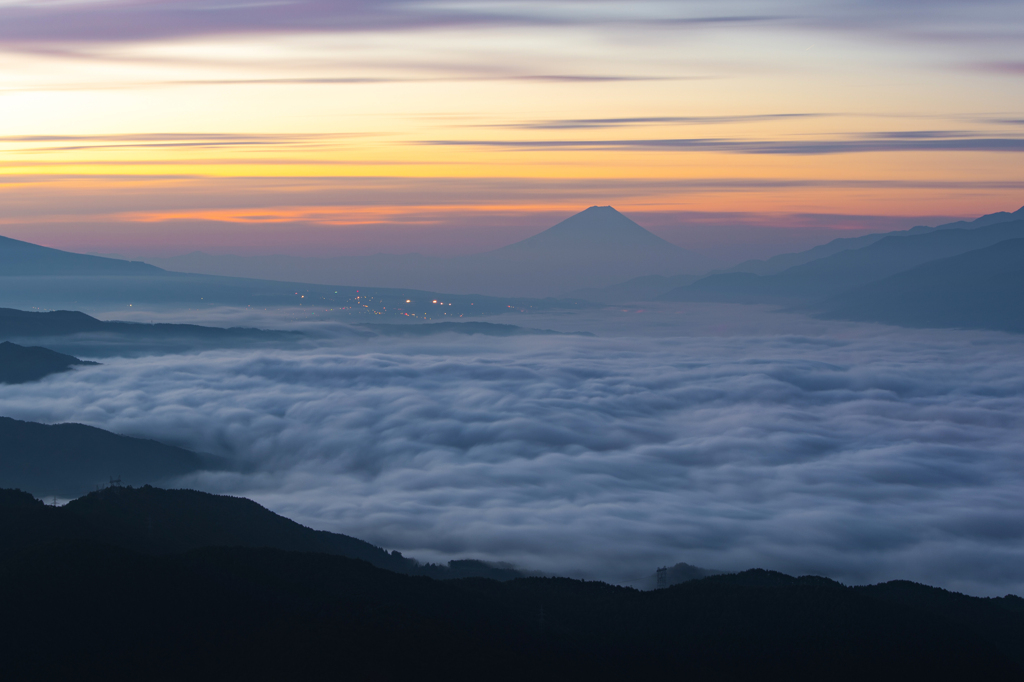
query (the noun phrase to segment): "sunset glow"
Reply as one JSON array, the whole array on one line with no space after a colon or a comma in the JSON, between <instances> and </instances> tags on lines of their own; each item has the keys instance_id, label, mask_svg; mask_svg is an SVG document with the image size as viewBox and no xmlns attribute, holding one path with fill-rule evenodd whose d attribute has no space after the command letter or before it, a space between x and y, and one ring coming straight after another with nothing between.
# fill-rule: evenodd
<instances>
[{"instance_id":1,"label":"sunset glow","mask_svg":"<svg viewBox=\"0 0 1024 682\"><path fill-rule=\"evenodd\" d=\"M314 227L289 243L294 253L373 251L463 252L469 247L453 231L476 230L472 243L483 249L514 241L590 204L613 204L674 242L689 247L686 225L719 214L779 225L781 216L815 214L822 229L866 229L871 220L971 216L1019 207L1024 185L1024 90L1019 85L1024 66L1024 11L1019 3L831 3L828 14L811 2L432 2L334 3L306 0L238 7L201 2L127 1L63 3L0 1L0 197L4 235L93 251L180 252L172 237L180 220L209 222L198 248L252 253L269 243L242 239L246 225L262 236L268 224Z\"/></svg>"}]
</instances>

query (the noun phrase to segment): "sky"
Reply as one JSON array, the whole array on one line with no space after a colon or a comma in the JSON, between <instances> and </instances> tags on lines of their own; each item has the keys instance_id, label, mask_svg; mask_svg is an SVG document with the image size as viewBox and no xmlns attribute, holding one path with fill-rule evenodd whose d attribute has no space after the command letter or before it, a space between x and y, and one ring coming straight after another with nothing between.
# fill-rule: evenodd
<instances>
[{"instance_id":1,"label":"sky","mask_svg":"<svg viewBox=\"0 0 1024 682\"><path fill-rule=\"evenodd\" d=\"M1024 4L1013 0L956 1L652 0L625 3L588 0L253 0L0 0L0 234L75 251L167 256L201 249L213 253L323 255L385 252L451 255L487 250L527 237L590 205L613 205L661 236L688 248L715 250L741 239L763 245L764 255L819 243L832 236L900 228L1020 208L1024 197Z\"/></svg>"}]
</instances>

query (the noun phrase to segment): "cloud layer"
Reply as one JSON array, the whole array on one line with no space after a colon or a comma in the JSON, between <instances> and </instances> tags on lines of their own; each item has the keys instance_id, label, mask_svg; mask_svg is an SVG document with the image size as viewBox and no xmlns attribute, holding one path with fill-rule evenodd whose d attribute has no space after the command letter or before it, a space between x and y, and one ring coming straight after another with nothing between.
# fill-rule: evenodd
<instances>
[{"instance_id":1,"label":"cloud layer","mask_svg":"<svg viewBox=\"0 0 1024 682\"><path fill-rule=\"evenodd\" d=\"M621 581L635 580L659 565L682 561L726 570L758 566L860 582L907 578L979 594L1024 593L1024 339L993 334L907 331L822 324L806 333L710 336L688 332L699 307L687 316L659 316L647 332L597 338L553 337L343 341L300 351L206 352L199 355L117 360L23 387L0 387L0 415L50 422L75 421L238 458L256 470L246 474L205 474L188 483L210 490L244 494L315 527L348 533L427 560L463 556L514 562L527 568ZM705 328L720 329L726 320L715 318Z\"/></svg>"}]
</instances>

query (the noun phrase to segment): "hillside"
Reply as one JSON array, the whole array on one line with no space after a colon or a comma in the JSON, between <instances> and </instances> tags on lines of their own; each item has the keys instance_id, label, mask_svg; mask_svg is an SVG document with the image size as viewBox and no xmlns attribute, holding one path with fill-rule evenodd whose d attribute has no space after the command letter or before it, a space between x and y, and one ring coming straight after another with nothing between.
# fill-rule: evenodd
<instances>
[{"instance_id":1,"label":"hillside","mask_svg":"<svg viewBox=\"0 0 1024 682\"><path fill-rule=\"evenodd\" d=\"M523 576L519 571L470 560L455 560L444 566L423 564L349 536L311 529L276 514L248 499L187 490L165 490L147 485L140 487L104 487L56 508L33 504L32 496L22 492L0 490L0 507L6 504L9 510L21 510L18 523L0 529L0 546L23 549L60 542L87 542L113 546L148 554L171 554L218 546L278 549L284 551L320 553L363 560L381 568L406 574L430 576L435 578L486 577L508 579Z\"/></svg>"},{"instance_id":2,"label":"hillside","mask_svg":"<svg viewBox=\"0 0 1024 682\"><path fill-rule=\"evenodd\" d=\"M164 273L161 269L144 263L71 253L5 237L0 237L0 277L26 276L158 276Z\"/></svg>"},{"instance_id":3,"label":"hillside","mask_svg":"<svg viewBox=\"0 0 1024 682\"><path fill-rule=\"evenodd\" d=\"M48 425L0 417L0 441L2 448L0 459L0 487L19 488L40 496L75 497L107 483L111 477L120 477L127 483L138 484L168 482L176 477L204 469L220 469L225 464L218 459L149 440L118 435L100 429L79 424L64 424Z\"/></svg>"},{"instance_id":4,"label":"hillside","mask_svg":"<svg viewBox=\"0 0 1024 682\"><path fill-rule=\"evenodd\" d=\"M821 317L876 322L914 327L948 327L989 329L1024 333L1024 243L1023 238L1004 241L988 247L949 258L936 260L824 301L816 308Z\"/></svg>"},{"instance_id":5,"label":"hillside","mask_svg":"<svg viewBox=\"0 0 1024 682\"><path fill-rule=\"evenodd\" d=\"M1006 222L1024 219L1024 207L1014 212L999 212L982 216L972 221L960 221L939 225L934 227L918 226L909 229L885 233L876 233L850 238L838 238L802 252L782 254L763 260L755 260L747 261L727 270L726 272L747 273L764 276L778 273L790 268L844 251L863 248L887 237L906 236L924 234L938 230L955 229L971 229Z\"/></svg>"},{"instance_id":6,"label":"hillside","mask_svg":"<svg viewBox=\"0 0 1024 682\"><path fill-rule=\"evenodd\" d=\"M242 546L210 546L181 553L150 553L76 538L24 544L25 531L59 527L63 515L74 520L81 535L93 520L84 509L49 508L23 494L0 492L0 603L4 604L5 673L13 678L102 675L107 679L315 679L341 677L395 679L439 671L448 679L618 679L670 675L696 680L1019 679L1024 672L1024 601L1018 597L978 599L901 581L868 587L848 587L820 577L796 578L761 570L694 580L652 592L559 578L530 578L501 582L479 579L440 581L398 574L349 557ZM131 504L121 510L96 497L81 504L111 506L111 521L153 529L154 537L165 535L164 518ZM251 507L237 502L242 523ZM127 491L112 488L102 494L115 497Z\"/></svg>"},{"instance_id":7,"label":"hillside","mask_svg":"<svg viewBox=\"0 0 1024 682\"><path fill-rule=\"evenodd\" d=\"M19 384L38 380L53 374L68 371L75 366L97 365L97 363L83 360L40 347L25 347L5 341L0 344L0 384Z\"/></svg>"},{"instance_id":8,"label":"hillside","mask_svg":"<svg viewBox=\"0 0 1024 682\"><path fill-rule=\"evenodd\" d=\"M910 269L927 262L986 247L1005 240L1024 236L1024 221L1016 220L973 229L950 229L909 236L887 237L861 249L849 250L794 267L777 274L761 277L748 273L716 274L665 294L662 298L668 300L733 302L744 303L786 303L790 304L820 300Z\"/></svg>"}]
</instances>

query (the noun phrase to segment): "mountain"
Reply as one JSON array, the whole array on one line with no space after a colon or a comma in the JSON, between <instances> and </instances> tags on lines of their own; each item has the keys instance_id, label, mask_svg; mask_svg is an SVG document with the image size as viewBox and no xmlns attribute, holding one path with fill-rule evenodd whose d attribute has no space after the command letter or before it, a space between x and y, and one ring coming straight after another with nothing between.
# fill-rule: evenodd
<instances>
[{"instance_id":1,"label":"mountain","mask_svg":"<svg viewBox=\"0 0 1024 682\"><path fill-rule=\"evenodd\" d=\"M779 273L789 268L823 258L847 250L860 249L888 237L918 235L938 230L953 229L971 229L999 223L1024 219L1024 207L1014 212L999 212L983 216L972 221L959 221L934 227L918 226L905 230L883 233L875 233L852 238L839 238L805 251L778 255L765 260L755 260L747 261L725 271L729 273L749 273L763 276Z\"/></svg>"},{"instance_id":2,"label":"mountain","mask_svg":"<svg viewBox=\"0 0 1024 682\"><path fill-rule=\"evenodd\" d=\"M97 363L83 360L40 347L25 347L5 341L0 344L0 384L19 384L38 380L53 374L68 371L75 366L97 365Z\"/></svg>"},{"instance_id":3,"label":"mountain","mask_svg":"<svg viewBox=\"0 0 1024 682\"><path fill-rule=\"evenodd\" d=\"M590 305L582 301L446 294L409 288L375 288L363 286L337 286L332 276L327 285L305 284L287 281L168 272L148 265L95 256L73 254L0 237L0 307L91 310L105 312L172 307L202 310L221 307L286 308L312 316L323 315L346 318L419 320L452 319L517 312L576 309ZM261 265L253 269L253 274L264 277L272 268ZM304 261L296 273L300 280L309 269ZM334 276L349 279L335 269ZM184 331L183 325L174 331Z\"/></svg>"},{"instance_id":4,"label":"mountain","mask_svg":"<svg viewBox=\"0 0 1024 682\"><path fill-rule=\"evenodd\" d=\"M155 276L163 273L161 269L148 264L73 253L58 250L0 236L0 276Z\"/></svg>"},{"instance_id":5,"label":"mountain","mask_svg":"<svg viewBox=\"0 0 1024 682\"><path fill-rule=\"evenodd\" d=\"M62 311L39 312L0 308L0 339L39 340L66 351L81 352L95 356L191 351L200 348L242 345L291 343L303 338L302 333L285 331L269 331L250 328L223 328L184 324L154 324L116 321L102 321L78 311ZM50 363L59 362L57 358L51 357ZM43 349L32 351L38 356Z\"/></svg>"},{"instance_id":6,"label":"mountain","mask_svg":"<svg viewBox=\"0 0 1024 682\"><path fill-rule=\"evenodd\" d=\"M0 417L0 487L20 488L41 496L71 497L83 494L108 481L113 476L135 484L167 482L177 477L204 469L220 469L225 467L221 459L148 440L118 435L100 429L79 424L48 425Z\"/></svg>"},{"instance_id":7,"label":"mountain","mask_svg":"<svg viewBox=\"0 0 1024 682\"><path fill-rule=\"evenodd\" d=\"M947 327L989 329L1024 333L1024 238L1003 241L987 247L948 258L936 260L828 299L816 307L820 316L827 318L877 322L913 327Z\"/></svg>"},{"instance_id":8,"label":"mountain","mask_svg":"<svg viewBox=\"0 0 1024 682\"><path fill-rule=\"evenodd\" d=\"M361 257L301 258L286 256L238 257L194 253L174 258L148 260L169 269L186 272L253 277L257 276L283 280L383 287L406 287L463 294L476 293L498 296L548 297L561 296L581 288L603 287L636 277L654 274L669 276L685 273L701 273L708 269L699 256L656 236L610 206L593 206L532 237L492 251L467 256L436 258L419 255L379 255Z\"/></svg>"},{"instance_id":9,"label":"mountain","mask_svg":"<svg viewBox=\"0 0 1024 682\"><path fill-rule=\"evenodd\" d=\"M945 229L917 235L887 237L861 249L849 250L790 268L778 274L761 277L747 273L716 274L665 294L663 298L669 300L708 301L750 303L800 303L824 299L931 261L986 247L1005 240L1024 236L1024 221L1017 220L971 229Z\"/></svg>"},{"instance_id":10,"label":"mountain","mask_svg":"<svg viewBox=\"0 0 1024 682\"><path fill-rule=\"evenodd\" d=\"M696 680L785 679L789 680L1020 679L1024 672L1024 600L1015 596L983 600L901 581L866 587L848 587L824 578L791 576L760 570L693 580L665 589L646 592L599 583L556 578L434 580L395 573L351 557L250 546L208 546L184 552L152 552L101 542L88 529L103 528L116 539L124 528L137 528L141 537L166 538L175 505L153 490L142 504L130 498L139 491L109 489L62 508L47 507L23 493L0 491L0 602L3 606L4 673L13 680L65 676L111 679L400 679L438 675L450 679L575 679L616 680L671 675ZM260 512L240 501L233 508L243 527ZM205 502L182 495L182 510L203 516ZM185 526L206 535L219 533L197 522Z\"/></svg>"},{"instance_id":11,"label":"mountain","mask_svg":"<svg viewBox=\"0 0 1024 682\"><path fill-rule=\"evenodd\" d=\"M142 487L111 486L92 492L55 509L28 504L35 499L27 493L0 489L0 518L4 514L3 505L32 513L13 524L0 525L0 547L23 549L60 542L86 542L107 545L148 554L170 554L217 546L279 549L285 551L320 553L363 560L375 566L400 573L444 579L467 577L486 577L505 580L524 576L520 571L475 560L455 560L446 565L423 564L349 536L311 529L276 514L248 499L210 494L192 490L166 490L146 485Z\"/></svg>"}]
</instances>

